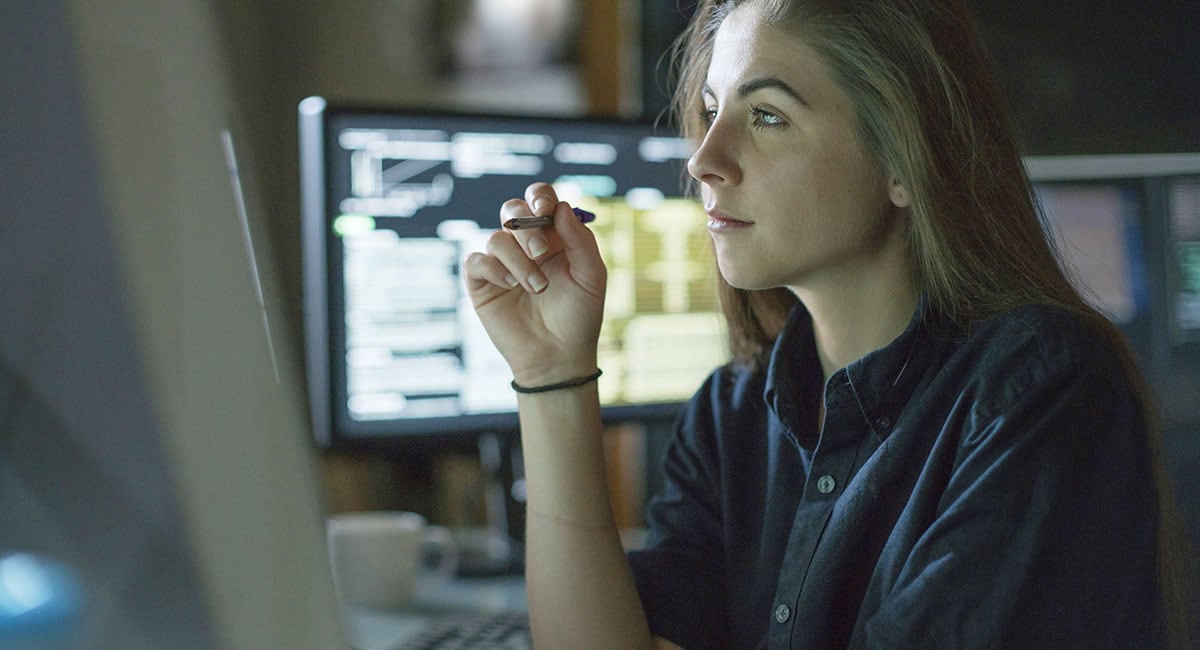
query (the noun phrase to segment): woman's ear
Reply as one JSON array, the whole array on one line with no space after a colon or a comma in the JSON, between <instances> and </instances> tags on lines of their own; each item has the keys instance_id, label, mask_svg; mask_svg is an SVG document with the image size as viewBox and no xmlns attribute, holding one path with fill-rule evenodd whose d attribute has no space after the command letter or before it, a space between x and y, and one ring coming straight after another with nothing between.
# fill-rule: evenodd
<instances>
[{"instance_id":1,"label":"woman's ear","mask_svg":"<svg viewBox=\"0 0 1200 650\"><path fill-rule=\"evenodd\" d=\"M889 196L893 205L898 208L907 208L910 204L910 199L906 189L901 185L897 179L893 178L890 183L889 188Z\"/></svg>"}]
</instances>

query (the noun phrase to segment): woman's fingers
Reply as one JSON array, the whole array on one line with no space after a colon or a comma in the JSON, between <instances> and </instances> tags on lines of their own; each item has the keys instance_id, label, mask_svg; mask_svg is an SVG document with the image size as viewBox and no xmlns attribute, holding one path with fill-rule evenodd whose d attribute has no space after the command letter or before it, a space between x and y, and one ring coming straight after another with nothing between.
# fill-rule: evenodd
<instances>
[{"instance_id":1,"label":"woman's fingers","mask_svg":"<svg viewBox=\"0 0 1200 650\"><path fill-rule=\"evenodd\" d=\"M560 202L552 185L544 182L537 182L526 187L524 207L527 211L521 214L512 215L521 217L536 216L554 216L559 206ZM561 243L558 239L553 228L533 228L525 231L517 231L518 239L531 258L536 260L561 249Z\"/></svg>"},{"instance_id":2,"label":"woman's fingers","mask_svg":"<svg viewBox=\"0 0 1200 650\"><path fill-rule=\"evenodd\" d=\"M553 214L559 202L558 198L556 193L551 185L543 182L538 182L530 185L526 188L525 197L526 202L532 210L532 215L539 216L544 216Z\"/></svg>"},{"instance_id":3,"label":"woman's fingers","mask_svg":"<svg viewBox=\"0 0 1200 650\"><path fill-rule=\"evenodd\" d=\"M526 229L508 231L520 245L530 259L537 260L558 249L561 245L553 234L553 228L530 228ZM504 203L501 208L500 217L502 224L514 218L526 218L534 216L553 216L557 203L552 203L549 209L541 207L547 200L544 194L535 196L535 200L539 208L533 209L529 200L512 199ZM549 195L554 196L551 188Z\"/></svg>"},{"instance_id":4,"label":"woman's fingers","mask_svg":"<svg viewBox=\"0 0 1200 650\"><path fill-rule=\"evenodd\" d=\"M520 286L530 293L542 293L550 283L543 265L563 251L572 268L572 276L590 291L603 286L604 270L597 251L595 237L589 229L578 221L567 204L559 201L553 187L546 183L536 183L528 186L524 199L510 199L501 206L500 219L502 224L510 219L537 216L552 216L553 226L513 230L502 228L494 232L486 241L486 261L481 258L472 261L472 269L463 268L476 274L475 279L484 280L505 290Z\"/></svg>"},{"instance_id":5,"label":"woman's fingers","mask_svg":"<svg viewBox=\"0 0 1200 650\"><path fill-rule=\"evenodd\" d=\"M474 252L467 256L463 263L464 276L469 290L475 292L488 285L492 285L505 290L521 286L519 281L496 257L480 252Z\"/></svg>"},{"instance_id":6,"label":"woman's fingers","mask_svg":"<svg viewBox=\"0 0 1200 650\"><path fill-rule=\"evenodd\" d=\"M546 276L542 273L534 259L531 258L518 242L517 237L512 233L504 230L500 230L493 233L486 242L486 251L488 255L496 259L507 271L503 281L511 288L513 279L531 293L539 293L545 289L548 283Z\"/></svg>"},{"instance_id":7,"label":"woman's fingers","mask_svg":"<svg viewBox=\"0 0 1200 650\"><path fill-rule=\"evenodd\" d=\"M572 260L572 265L581 260L580 256L590 257L599 260L598 246L594 232L577 217L571 209L569 205L564 202L559 204L555 213L554 228L550 229L559 243L566 251L568 258Z\"/></svg>"}]
</instances>

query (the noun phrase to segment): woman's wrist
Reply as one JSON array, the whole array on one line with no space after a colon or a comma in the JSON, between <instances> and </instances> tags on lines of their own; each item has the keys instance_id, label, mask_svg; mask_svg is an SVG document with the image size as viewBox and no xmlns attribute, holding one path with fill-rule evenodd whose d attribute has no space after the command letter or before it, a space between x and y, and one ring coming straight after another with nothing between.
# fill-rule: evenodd
<instances>
[{"instance_id":1,"label":"woman's wrist","mask_svg":"<svg viewBox=\"0 0 1200 650\"><path fill-rule=\"evenodd\" d=\"M585 386L594 382L602 375L602 369L596 369L595 371L566 380L551 383L531 385L518 383L515 379L511 382L511 386L516 393L529 394L534 394L551 392L570 389Z\"/></svg>"},{"instance_id":2,"label":"woman's wrist","mask_svg":"<svg viewBox=\"0 0 1200 650\"><path fill-rule=\"evenodd\" d=\"M582 357L539 366L513 370L513 383L522 387L534 387L547 386L575 380L595 374L599 368L596 357L592 354Z\"/></svg>"}]
</instances>

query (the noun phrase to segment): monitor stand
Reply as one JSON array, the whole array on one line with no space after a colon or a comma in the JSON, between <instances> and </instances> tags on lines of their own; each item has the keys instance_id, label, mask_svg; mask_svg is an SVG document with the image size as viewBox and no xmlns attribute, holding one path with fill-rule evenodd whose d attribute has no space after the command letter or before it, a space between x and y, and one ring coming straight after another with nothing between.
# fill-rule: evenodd
<instances>
[{"instance_id":1,"label":"monitor stand","mask_svg":"<svg viewBox=\"0 0 1200 650\"><path fill-rule=\"evenodd\" d=\"M463 577L477 577L520 574L524 569L523 527L524 523L524 483L519 436L515 433L489 432L478 437L478 451L484 475L484 494L487 525L479 539L462 539L457 574Z\"/></svg>"}]
</instances>

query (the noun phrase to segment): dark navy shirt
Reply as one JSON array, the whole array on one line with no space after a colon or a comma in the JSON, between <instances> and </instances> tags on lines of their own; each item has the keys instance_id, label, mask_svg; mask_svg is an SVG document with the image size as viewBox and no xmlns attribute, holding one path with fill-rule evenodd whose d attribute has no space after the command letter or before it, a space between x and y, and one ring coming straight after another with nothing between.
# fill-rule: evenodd
<instances>
[{"instance_id":1,"label":"dark navy shirt","mask_svg":"<svg viewBox=\"0 0 1200 650\"><path fill-rule=\"evenodd\" d=\"M1161 647L1164 622L1155 578L1157 510L1144 418L1118 354L1094 326L1066 311L1040 306L1023 307L961 328L921 307L901 337L823 380L808 314L800 305L777 342L764 372L731 366L716 371L687 406L665 460L665 485L649 507L651 535L647 548L629 557L652 632L689 648L954 647ZM826 406L823 426L817 421L821 398Z\"/></svg>"}]
</instances>

